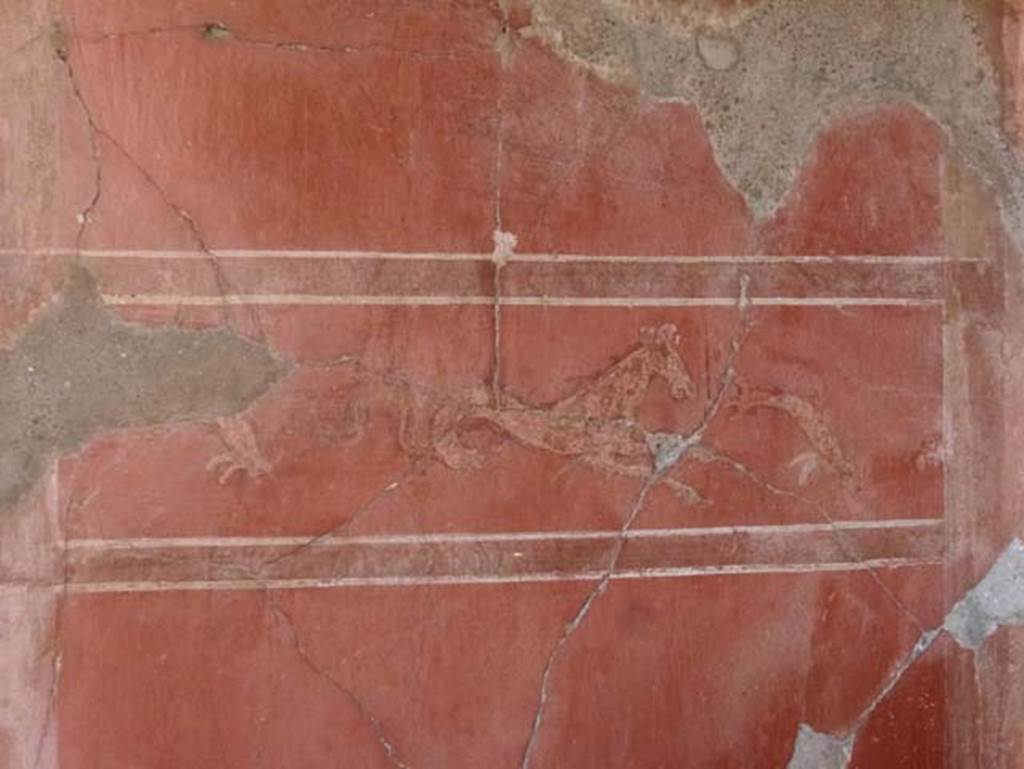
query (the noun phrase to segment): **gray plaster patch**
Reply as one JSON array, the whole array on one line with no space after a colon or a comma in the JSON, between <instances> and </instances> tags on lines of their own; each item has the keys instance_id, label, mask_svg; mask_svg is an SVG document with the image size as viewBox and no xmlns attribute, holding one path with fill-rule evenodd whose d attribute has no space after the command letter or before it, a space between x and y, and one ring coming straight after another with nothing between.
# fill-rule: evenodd
<instances>
[{"instance_id":1,"label":"gray plaster patch","mask_svg":"<svg viewBox=\"0 0 1024 769\"><path fill-rule=\"evenodd\" d=\"M1003 625L1024 625L1024 543L1015 538L1006 548L982 580L957 603L946 617L944 628L963 647L978 651L985 639Z\"/></svg>"},{"instance_id":2,"label":"gray plaster patch","mask_svg":"<svg viewBox=\"0 0 1024 769\"><path fill-rule=\"evenodd\" d=\"M898 684L902 677L931 646L944 629L962 646L977 651L988 637L1003 625L1024 625L1024 543L1015 538L1006 548L980 582L963 597L946 616L943 626L923 632L907 656L888 677L875 696L853 723L845 737L817 732L807 724L800 724L792 756L786 769L846 769L859 733L880 703L884 701Z\"/></svg>"},{"instance_id":3,"label":"gray plaster patch","mask_svg":"<svg viewBox=\"0 0 1024 769\"><path fill-rule=\"evenodd\" d=\"M792 757L787 765L787 769L845 769L848 764L852 747L850 738L841 739L830 734L817 732L805 724L800 723Z\"/></svg>"},{"instance_id":4,"label":"gray plaster patch","mask_svg":"<svg viewBox=\"0 0 1024 769\"><path fill-rule=\"evenodd\" d=\"M882 103L903 102L914 104L946 129L961 154L1002 197L1007 224L1017 237L1024 231L1024 165L1003 132L997 78L974 18L958 0L814 0L769 0L729 19L666 0L533 0L533 33L569 59L586 64L610 80L634 86L656 99L690 103L699 108L722 171L746 199L756 217L771 215L788 191L821 129L836 115ZM736 42L734 63L726 41Z\"/></svg>"},{"instance_id":5,"label":"gray plaster patch","mask_svg":"<svg viewBox=\"0 0 1024 769\"><path fill-rule=\"evenodd\" d=\"M84 268L73 266L62 294L26 328L15 347L0 358L0 509L15 501L39 477L52 452L72 449L99 429L156 424L173 420L210 419L240 411L287 371L288 366L266 349L225 330L186 331L175 327L152 328L127 324L102 306L93 277Z\"/></svg>"}]
</instances>

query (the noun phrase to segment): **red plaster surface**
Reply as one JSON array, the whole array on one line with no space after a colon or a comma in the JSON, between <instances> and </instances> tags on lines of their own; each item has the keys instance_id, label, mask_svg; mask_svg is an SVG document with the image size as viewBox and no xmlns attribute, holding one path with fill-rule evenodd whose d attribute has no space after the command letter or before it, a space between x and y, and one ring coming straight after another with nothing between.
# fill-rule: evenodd
<instances>
[{"instance_id":1,"label":"red plaster surface","mask_svg":"<svg viewBox=\"0 0 1024 769\"><path fill-rule=\"evenodd\" d=\"M958 266L942 204L946 147L939 128L911 107L888 106L837 119L827 127L776 215L757 222L719 169L695 108L656 102L566 62L516 29L506 38L498 8L481 0L427 13L419 2L278 5L207 0L152 3L69 0L67 45L79 92L63 102L60 171L66 208L80 212L94 194L93 149L102 161L102 190L83 225L68 214L57 226L63 249L77 249L113 313L144 326L230 327L290 362L290 372L237 416L104 432L57 459L47 502L66 552L58 581L59 678L45 735L55 769L318 767L786 767L800 723L839 736L851 728L927 628L937 627L963 588L947 568L949 458L942 447L952 418L943 321L1000 290L981 265ZM855 742L850 767L949 767L958 694L946 672L966 655L944 634L872 710ZM61 285L60 257L3 256L0 340L8 343ZM648 436L699 432L700 444L655 476ZM990 739L1020 745L1020 699L1008 695L982 730ZM494 229L515 234L514 252L492 259ZM1016 633L987 653L1021 647Z\"/></svg>"}]
</instances>

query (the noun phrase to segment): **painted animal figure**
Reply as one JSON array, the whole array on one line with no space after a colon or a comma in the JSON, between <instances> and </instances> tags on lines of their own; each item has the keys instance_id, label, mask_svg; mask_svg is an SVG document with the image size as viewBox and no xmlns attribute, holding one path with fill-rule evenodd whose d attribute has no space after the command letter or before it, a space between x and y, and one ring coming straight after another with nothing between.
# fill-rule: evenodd
<instances>
[{"instance_id":1,"label":"painted animal figure","mask_svg":"<svg viewBox=\"0 0 1024 769\"><path fill-rule=\"evenodd\" d=\"M680 352L679 332L672 324L641 329L637 345L580 389L553 404L540 406L523 403L504 392L500 407L483 402L489 395L479 392L476 400L424 388L398 376L366 370L358 361L345 361L355 379L345 387L343 400L317 417L322 430L325 419L333 425L334 440L347 444L362 441L371 427L373 415L390 415L402 451L417 461L439 460L454 470L470 470L484 465L485 451L466 444L469 433L483 425L525 446L569 457L602 471L638 478L649 479L666 448L674 466L683 453L702 463L723 462L739 469L737 461L703 442L703 434L725 400L733 417L762 409L784 412L804 434L812 449L792 460L802 487L822 466L848 482L854 470L824 419L809 402L783 392L758 389L736 380L732 357L698 424L672 434L647 431L636 415L654 380L664 380L673 399L682 401L696 397L696 388ZM207 469L218 471L221 484L238 472L255 479L270 470L247 423L241 417L218 420L218 431L227 451L212 458ZM661 473L658 480L691 504L703 501L702 495L670 473ZM732 346L738 350L740 335Z\"/></svg>"},{"instance_id":2,"label":"painted animal figure","mask_svg":"<svg viewBox=\"0 0 1024 769\"><path fill-rule=\"evenodd\" d=\"M695 385L679 352L679 334L674 324L642 329L638 346L578 391L549 406L538 408L507 397L501 407L478 406L453 414L438 414L433 448L445 464L455 469L479 468L483 461L483 454L460 441L459 432L477 421L483 421L524 445L580 459L596 468L636 477L646 477L652 470L650 434L637 420L636 413L653 381L660 378L667 383L672 398L680 401L696 396ZM697 494L680 482L666 480L689 499Z\"/></svg>"}]
</instances>

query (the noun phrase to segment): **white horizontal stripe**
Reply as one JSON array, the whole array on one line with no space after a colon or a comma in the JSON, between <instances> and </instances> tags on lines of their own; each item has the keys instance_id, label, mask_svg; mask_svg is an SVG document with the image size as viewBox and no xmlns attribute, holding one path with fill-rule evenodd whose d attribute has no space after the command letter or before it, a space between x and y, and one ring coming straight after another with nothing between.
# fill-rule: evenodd
<instances>
[{"instance_id":1,"label":"white horizontal stripe","mask_svg":"<svg viewBox=\"0 0 1024 769\"><path fill-rule=\"evenodd\" d=\"M574 573L546 573L515 575L469 575L426 577L401 577L261 580L111 582L68 584L67 592L83 594L229 590L315 589L351 587L393 587L516 584L548 582L596 581L604 578L603 570ZM831 572L854 572L885 568L900 568L942 564L941 560L929 559L891 558L851 562L800 564L744 564L701 567L687 567L621 571L611 574L613 580L653 579L724 575L812 573Z\"/></svg>"},{"instance_id":2,"label":"white horizontal stripe","mask_svg":"<svg viewBox=\"0 0 1024 769\"><path fill-rule=\"evenodd\" d=\"M211 306L292 305L488 305L494 304L494 298L489 296L468 296L460 297L438 296L350 295L273 294L253 295L231 294L213 296L205 295L140 295L103 295L103 301L109 305L120 306Z\"/></svg>"},{"instance_id":3,"label":"white horizontal stripe","mask_svg":"<svg viewBox=\"0 0 1024 769\"><path fill-rule=\"evenodd\" d=\"M505 296L500 299L501 304L509 305L546 306L645 306L664 307L713 306L736 307L737 297L533 297ZM773 306L919 306L941 305L944 300L929 298L891 297L760 297L752 296L747 299L750 305Z\"/></svg>"},{"instance_id":4,"label":"white horizontal stripe","mask_svg":"<svg viewBox=\"0 0 1024 769\"><path fill-rule=\"evenodd\" d=\"M263 249L182 250L128 249L87 249L79 251L66 248L22 249L0 248L0 256L68 256L79 254L85 258L95 258L207 260L211 257L230 259L285 259L473 261L491 261L491 252L441 252L341 250ZM895 255L885 256L852 254L830 255L680 255L546 253L512 253L508 258L513 261L528 262L662 263L679 264L823 264L862 263L884 265L928 264L985 261L974 257L959 257L939 255Z\"/></svg>"},{"instance_id":5,"label":"white horizontal stripe","mask_svg":"<svg viewBox=\"0 0 1024 769\"><path fill-rule=\"evenodd\" d=\"M331 536L245 537L193 537L94 539L72 539L67 542L66 549L141 549L281 547L352 545L381 545L404 544L512 542L527 541L617 539L622 535L620 530L564 530L547 532L439 533L383 535L368 535L348 537ZM773 524L660 529L632 529L624 535L626 539L716 536L734 534L815 533L839 530L878 530L940 527L943 519L887 519L876 521L838 521L834 523Z\"/></svg>"},{"instance_id":6,"label":"white horizontal stripe","mask_svg":"<svg viewBox=\"0 0 1024 769\"><path fill-rule=\"evenodd\" d=\"M711 306L736 307L736 297L588 297L494 296L376 295L265 294L188 295L139 294L135 295L103 295L103 301L112 306L199 306L205 307L303 305L378 306L441 306L492 305L496 302L507 306L658 307L694 307ZM834 307L857 306L937 306L943 303L941 299L896 297L749 297L749 303L756 306L819 306Z\"/></svg>"}]
</instances>

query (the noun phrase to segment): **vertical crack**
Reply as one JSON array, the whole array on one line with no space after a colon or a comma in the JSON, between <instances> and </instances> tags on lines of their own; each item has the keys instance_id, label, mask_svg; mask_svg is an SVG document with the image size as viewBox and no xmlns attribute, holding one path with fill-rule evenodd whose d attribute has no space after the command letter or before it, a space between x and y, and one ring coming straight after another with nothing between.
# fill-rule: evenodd
<instances>
[{"instance_id":1,"label":"vertical crack","mask_svg":"<svg viewBox=\"0 0 1024 769\"><path fill-rule=\"evenodd\" d=\"M69 50L63 45L57 48L56 55L62 63L76 103L79 107L86 122L88 139L90 147L90 154L94 170L94 187L92 195L86 205L77 215L78 227L76 233L74 247L77 259L80 254L82 242L93 213L99 202L102 194L103 171L102 156L99 144L99 137L102 132L96 122L79 86Z\"/></svg>"},{"instance_id":2,"label":"vertical crack","mask_svg":"<svg viewBox=\"0 0 1024 769\"><path fill-rule=\"evenodd\" d=\"M493 231L494 249L492 254L494 287L493 304L493 365L491 379L491 393L493 409L500 410L503 406L503 389L501 359L502 319L503 292L502 283L502 271L513 254L517 241L516 235L499 229Z\"/></svg>"},{"instance_id":3,"label":"vertical crack","mask_svg":"<svg viewBox=\"0 0 1024 769\"><path fill-rule=\"evenodd\" d=\"M491 379L491 392L492 406L496 409L501 409L503 404L501 358L502 310L502 273L517 244L517 236L503 229L502 198L502 182L505 124L505 107L507 72L512 51L508 0L497 0L501 23L498 36L494 44L500 66L499 71L500 82L495 102L495 152L492 173L493 205L493 291L492 314L493 336L493 357Z\"/></svg>"},{"instance_id":4,"label":"vertical crack","mask_svg":"<svg viewBox=\"0 0 1024 769\"><path fill-rule=\"evenodd\" d=\"M60 558L60 581L53 595L55 603L53 619L52 640L51 678L47 699L47 706L43 726L36 747L35 755L32 766L36 769L40 768L55 721L63 656L63 638L64 612L69 598L70 570L67 542L70 518L73 512L89 500L78 501L73 492L69 491L67 502L62 506L58 517ZM54 494L59 494L61 486L59 482L59 470L55 467L51 481ZM73 488L73 483L68 483L68 489Z\"/></svg>"}]
</instances>

